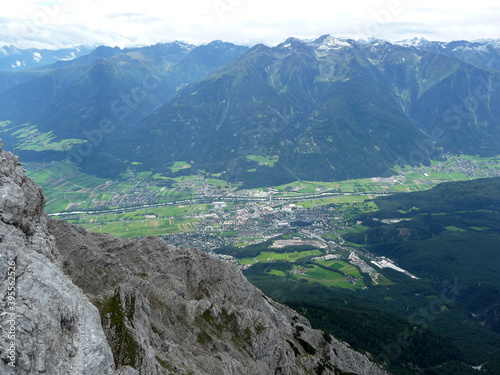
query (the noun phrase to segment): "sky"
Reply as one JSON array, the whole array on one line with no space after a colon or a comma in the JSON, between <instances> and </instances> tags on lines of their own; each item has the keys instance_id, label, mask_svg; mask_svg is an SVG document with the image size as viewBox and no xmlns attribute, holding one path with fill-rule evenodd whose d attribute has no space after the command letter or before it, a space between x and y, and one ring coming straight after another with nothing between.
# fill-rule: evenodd
<instances>
[{"instance_id":1,"label":"sky","mask_svg":"<svg viewBox=\"0 0 500 375\"><path fill-rule=\"evenodd\" d=\"M496 0L479 0L464 2L444 0L310 0L295 1L291 0L84 0L3 0L0 12L0 45L14 45L20 48L58 48L82 45L137 46L178 40L196 44L202 44L218 39L239 44L253 45L259 43L274 45L290 37L309 39L328 34L338 37L361 38L366 39L372 37L394 41L418 37L443 41L500 38L500 3Z\"/></svg>"}]
</instances>

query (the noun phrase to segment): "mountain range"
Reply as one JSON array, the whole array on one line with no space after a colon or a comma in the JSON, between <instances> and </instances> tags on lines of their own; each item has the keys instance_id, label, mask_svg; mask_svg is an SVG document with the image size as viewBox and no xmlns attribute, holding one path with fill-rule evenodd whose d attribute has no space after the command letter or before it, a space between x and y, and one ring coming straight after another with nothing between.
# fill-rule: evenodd
<instances>
[{"instance_id":1,"label":"mountain range","mask_svg":"<svg viewBox=\"0 0 500 375\"><path fill-rule=\"evenodd\" d=\"M17 71L28 68L37 68L53 64L59 61L69 61L88 54L96 47L88 46L80 46L72 48L56 49L58 50L48 49L39 49L35 48L27 49L21 49L13 45L9 46L4 46L0 48L0 71Z\"/></svg>"},{"instance_id":2,"label":"mountain range","mask_svg":"<svg viewBox=\"0 0 500 375\"><path fill-rule=\"evenodd\" d=\"M311 42L292 38L274 47L258 45L251 48L217 41L198 47L179 42L129 49L101 47L82 57L33 70L0 73L0 118L4 140L25 160L69 157L90 173L115 178L133 164L135 169L169 173L169 167L177 160L193 165L192 171L203 170L249 186L275 185L296 180L337 180L389 174L395 165L427 164L445 152L492 156L500 153L500 77L496 63L499 51L499 41L453 42L449 43L431 42L420 39L393 43L381 40L358 41L325 35ZM276 160L272 164L253 161L256 156Z\"/></svg>"}]
</instances>

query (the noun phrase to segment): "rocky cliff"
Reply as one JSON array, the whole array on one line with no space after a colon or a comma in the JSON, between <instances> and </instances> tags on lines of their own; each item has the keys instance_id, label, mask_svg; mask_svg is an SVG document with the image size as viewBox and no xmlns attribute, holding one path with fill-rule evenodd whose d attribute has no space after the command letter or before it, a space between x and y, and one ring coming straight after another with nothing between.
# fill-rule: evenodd
<instances>
[{"instance_id":1,"label":"rocky cliff","mask_svg":"<svg viewBox=\"0 0 500 375\"><path fill-rule=\"evenodd\" d=\"M1 310L0 373L13 373L10 356L13 342L16 369L18 374L167 374L217 375L222 374L386 374L365 357L327 334L311 328L309 322L294 311L271 300L250 284L236 267L213 258L201 252L177 249L158 238L123 240L108 235L94 234L68 223L49 219L43 211L45 201L42 191L25 174L16 157L0 150L0 272L2 283L0 288ZM9 267L15 263L15 278L9 280ZM9 294L14 279L15 297ZM17 315L11 315L9 310L13 305ZM8 339L10 333L15 333L15 340Z\"/></svg>"},{"instance_id":2,"label":"rocky cliff","mask_svg":"<svg viewBox=\"0 0 500 375\"><path fill-rule=\"evenodd\" d=\"M42 190L25 176L23 168L12 154L0 150L0 321L1 325L0 344L0 373L5 374L15 373L20 374L115 374L112 352L101 327L99 312L84 293L63 272L57 259L58 253L54 237L49 234L47 225L49 220L43 211L45 200Z\"/></svg>"}]
</instances>

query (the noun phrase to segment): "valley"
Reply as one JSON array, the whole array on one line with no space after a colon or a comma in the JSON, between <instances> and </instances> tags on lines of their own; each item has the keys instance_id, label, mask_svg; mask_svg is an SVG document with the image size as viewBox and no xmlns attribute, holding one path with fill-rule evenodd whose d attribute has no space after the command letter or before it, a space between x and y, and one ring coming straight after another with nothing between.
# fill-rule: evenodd
<instances>
[{"instance_id":1,"label":"valley","mask_svg":"<svg viewBox=\"0 0 500 375\"><path fill-rule=\"evenodd\" d=\"M161 236L169 243L185 249L198 248L221 260L237 265L249 280L274 299L293 308L308 318L314 327L324 329L349 342L356 349L372 355L395 374L412 374L405 362L420 363L430 375L437 372L468 374L468 369L483 363L493 364L496 358L495 349L499 342L495 320L489 315L495 308L496 281L487 280L497 266L484 264L494 247L487 251L494 226L492 219L488 217L488 206L484 206L484 219L477 218L472 222L449 214L447 205L463 182L483 184L500 176L499 157L487 158L448 155L442 160L434 161L428 166L396 168L393 176L334 182L299 181L267 188L246 189L203 171L194 174L188 163L177 162L171 167L172 176L130 170L117 181L88 176L69 163L27 163L27 174L43 186L47 196L46 210L54 217L81 225L94 232L115 234L122 237ZM387 248L381 247L370 233L388 231L384 238L408 238L408 246L421 246L421 254L426 254L425 246L431 246L435 253L427 253L428 265L423 259L409 261L397 251L399 245L392 244ZM436 245L414 242L428 237L420 235L420 221L425 220L429 208L436 223ZM385 345L397 342L401 332L413 332L409 350L395 356ZM465 269L448 252L448 244L465 238L466 249L460 249L469 264ZM446 259L449 279L432 266L436 259ZM486 285L479 290L473 283L478 267L482 267ZM476 216L482 211L473 193L464 196L469 197ZM472 246L471 240L480 245L484 252L465 256ZM474 310L474 294L485 303L485 310ZM379 199L392 199L409 203L388 205ZM427 312L428 303L440 305L439 312ZM450 193L433 193L437 187L449 187ZM371 322L359 331L357 324L364 321ZM415 194L426 194L420 204ZM467 204L457 201L451 208ZM480 325L491 324L491 330ZM443 300L443 293L452 297ZM465 206L461 215L467 215Z\"/></svg>"},{"instance_id":2,"label":"valley","mask_svg":"<svg viewBox=\"0 0 500 375\"><path fill-rule=\"evenodd\" d=\"M398 269L410 277L416 277L387 260L345 241L344 234L364 232L368 228L355 218L360 215L376 212L378 208L374 201L376 197L427 190L442 182L463 181L479 178L500 176L499 158L486 158L447 155L446 160L432 162L430 166L397 168L393 177L386 177L334 182L315 182L299 181L270 188L245 189L199 170L197 174L171 177L143 172L128 171L121 180L108 180L86 175L68 162L26 163L27 174L43 187L47 198L46 210L50 216L83 226L92 232L113 234L124 238L155 236L161 236L170 244L185 248L198 248L221 259L235 264L244 270L258 263L270 263L268 273L278 275L292 275L296 278L349 289L366 288L365 277L370 279L370 285L388 285L393 282L385 275L384 268ZM176 162L171 170L175 174L191 172L188 163ZM294 240L296 244L288 244L286 252L276 252L272 243ZM398 223L402 219L393 218L382 220L387 223ZM290 263L284 268L275 262ZM351 267L349 272L344 271L346 267Z\"/></svg>"},{"instance_id":3,"label":"valley","mask_svg":"<svg viewBox=\"0 0 500 375\"><path fill-rule=\"evenodd\" d=\"M193 175L181 175L191 169L180 163L173 169L178 176L171 177L145 172L135 173L129 170L120 180L108 180L85 174L68 162L34 163L25 163L27 174L42 186L47 197L46 211L52 216L64 219L84 226L92 231L110 233L124 237L142 237L150 235L172 235L173 242L182 243L175 238L180 236L187 246L195 242L205 250L215 246L232 244L246 245L267 239L290 227L290 222L311 220L321 224L323 229L317 229L316 236L335 239L336 235L328 225L332 215L339 221L347 221L355 213L368 212L375 207L371 202L374 197L397 193L427 190L441 182L467 180L500 175L499 158L485 158L449 155L446 161L435 161L429 166L397 168L394 176L335 182L317 182L299 181L270 188L242 189L236 184L226 182L217 176L200 171ZM214 245L204 245L203 237L208 235L218 239ZM328 210L327 205L338 206L334 211Z\"/></svg>"}]
</instances>

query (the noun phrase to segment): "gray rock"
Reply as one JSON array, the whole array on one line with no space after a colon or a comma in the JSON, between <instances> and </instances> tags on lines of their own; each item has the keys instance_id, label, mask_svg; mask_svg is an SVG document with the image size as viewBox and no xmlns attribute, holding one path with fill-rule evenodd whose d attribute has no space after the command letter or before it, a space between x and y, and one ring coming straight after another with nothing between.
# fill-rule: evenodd
<instances>
[{"instance_id":1,"label":"gray rock","mask_svg":"<svg viewBox=\"0 0 500 375\"><path fill-rule=\"evenodd\" d=\"M323 332L311 328L309 322L294 311L271 300L250 284L235 266L218 260L201 252L178 249L165 243L162 239L151 237L139 240L124 240L107 235L90 233L66 222L50 220L49 231L55 237L60 260L67 275L94 301L100 301L104 330L119 364L130 364L142 374L247 374L251 375L274 374L309 374L324 369L324 374L334 374L336 370L360 374L385 374L362 354L352 350L345 344L333 338L328 342ZM112 324L113 316L109 314L111 301L121 317L120 327ZM125 343L122 337L116 335L116 331L127 332L131 341ZM127 345L133 349L133 358L124 354L122 347Z\"/></svg>"},{"instance_id":2,"label":"gray rock","mask_svg":"<svg viewBox=\"0 0 500 375\"><path fill-rule=\"evenodd\" d=\"M0 285L0 373L5 374L115 374L113 357L102 328L98 311L83 292L68 278L54 261L55 240L47 231L47 218L43 211L45 199L40 188L27 178L16 157L0 150L0 274L2 278ZM15 368L9 366L9 357L12 342L16 357ZM14 305L9 303L10 282L15 288ZM12 261L16 268L8 269ZM12 278L8 279L9 271Z\"/></svg>"}]
</instances>

